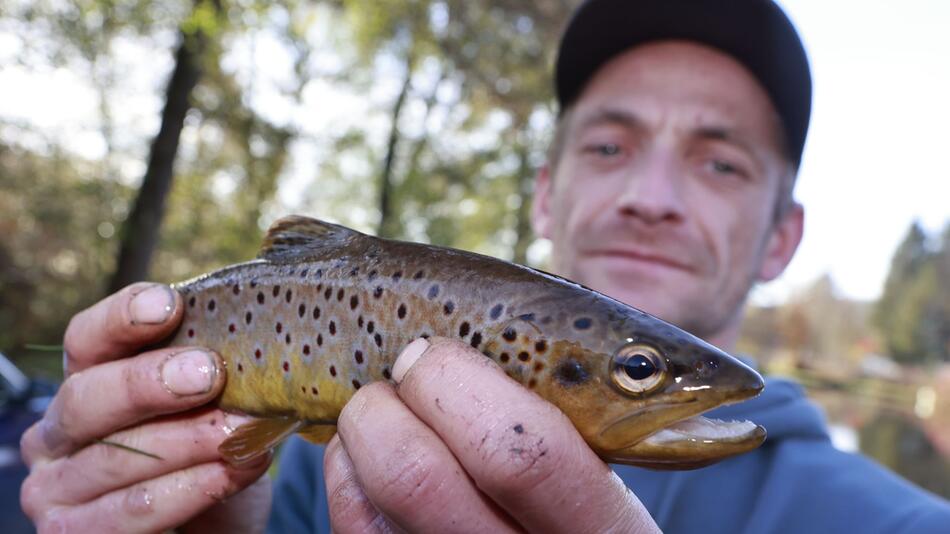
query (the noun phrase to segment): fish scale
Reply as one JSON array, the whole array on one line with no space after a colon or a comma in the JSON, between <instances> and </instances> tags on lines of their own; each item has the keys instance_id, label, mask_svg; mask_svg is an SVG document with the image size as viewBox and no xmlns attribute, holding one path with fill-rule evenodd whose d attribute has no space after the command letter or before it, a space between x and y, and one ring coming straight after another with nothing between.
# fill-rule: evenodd
<instances>
[{"instance_id":1,"label":"fish scale","mask_svg":"<svg viewBox=\"0 0 950 534\"><path fill-rule=\"evenodd\" d=\"M508 375L561 408L596 451L615 460L631 460L629 449L651 434L675 422L761 389L761 377L728 355L668 323L567 280L493 258L446 248L374 238L340 226L295 215L276 222L268 232L259 259L233 266L175 285L186 303L183 324L167 344L207 346L223 356L229 378L219 402L221 409L254 415L260 419L237 429L222 445L222 455L235 462L250 461L296 431L315 442L326 442L344 405L362 385L390 378L392 366L401 348L417 337L439 336L460 338L497 362ZM622 361L625 347L650 347L663 394L631 394L623 385L632 380ZM716 451L705 450L693 463L736 453L741 447L722 447ZM705 371L713 366L720 370L715 379L743 385L711 389ZM632 410L644 410L639 426L627 429L622 423ZM656 402L674 405L659 417L649 405ZM620 436L607 443L603 436L605 428ZM627 463L648 464L639 456ZM689 390L691 384L706 384Z\"/></svg>"}]
</instances>

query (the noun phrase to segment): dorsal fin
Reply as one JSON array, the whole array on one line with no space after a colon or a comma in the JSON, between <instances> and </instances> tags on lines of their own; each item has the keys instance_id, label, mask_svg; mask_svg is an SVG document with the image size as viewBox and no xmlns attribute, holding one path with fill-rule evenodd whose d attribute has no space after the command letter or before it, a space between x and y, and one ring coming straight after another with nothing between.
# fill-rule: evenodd
<instances>
[{"instance_id":1,"label":"dorsal fin","mask_svg":"<svg viewBox=\"0 0 950 534\"><path fill-rule=\"evenodd\" d=\"M277 219L268 230L258 255L259 258L277 262L282 262L312 258L320 255L328 250L337 249L345 246L353 239L365 235L354 230L338 225L312 218L298 215L292 215Z\"/></svg>"}]
</instances>

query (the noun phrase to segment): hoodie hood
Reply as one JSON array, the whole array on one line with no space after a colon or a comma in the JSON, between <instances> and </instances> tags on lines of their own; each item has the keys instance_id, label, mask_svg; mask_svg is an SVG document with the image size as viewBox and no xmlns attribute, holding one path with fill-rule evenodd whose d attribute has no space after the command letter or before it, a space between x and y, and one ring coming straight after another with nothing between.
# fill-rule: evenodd
<instances>
[{"instance_id":1,"label":"hoodie hood","mask_svg":"<svg viewBox=\"0 0 950 534\"><path fill-rule=\"evenodd\" d=\"M766 442L789 438L830 440L827 430L825 418L817 406L806 398L804 390L799 384L785 378L767 377L764 392L757 397L734 405L721 407L704 414L707 417L726 420L749 420L766 428L768 435Z\"/></svg>"}]
</instances>

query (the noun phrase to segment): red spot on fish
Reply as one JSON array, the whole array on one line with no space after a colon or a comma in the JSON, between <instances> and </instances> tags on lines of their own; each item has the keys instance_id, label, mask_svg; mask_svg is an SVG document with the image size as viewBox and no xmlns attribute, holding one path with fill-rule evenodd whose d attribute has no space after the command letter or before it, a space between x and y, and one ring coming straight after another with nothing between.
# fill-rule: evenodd
<instances>
[{"instance_id":1,"label":"red spot on fish","mask_svg":"<svg viewBox=\"0 0 950 534\"><path fill-rule=\"evenodd\" d=\"M359 299L356 295L352 295L350 299L350 306L351 310L355 310L359 303Z\"/></svg>"},{"instance_id":2,"label":"red spot on fish","mask_svg":"<svg viewBox=\"0 0 950 534\"><path fill-rule=\"evenodd\" d=\"M335 377L337 374L335 367L336 366L331 365L329 369L331 376Z\"/></svg>"},{"instance_id":3,"label":"red spot on fish","mask_svg":"<svg viewBox=\"0 0 950 534\"><path fill-rule=\"evenodd\" d=\"M404 319L406 315L407 311L405 304L401 303L398 308L397 311L397 315L399 319Z\"/></svg>"},{"instance_id":4,"label":"red spot on fish","mask_svg":"<svg viewBox=\"0 0 950 534\"><path fill-rule=\"evenodd\" d=\"M538 361L534 364L534 370L535 372L539 372L544 369L544 365L542 362Z\"/></svg>"},{"instance_id":5,"label":"red spot on fish","mask_svg":"<svg viewBox=\"0 0 950 534\"><path fill-rule=\"evenodd\" d=\"M311 351L310 345L309 344L305 344L303 347L303 354L305 355L309 355Z\"/></svg>"},{"instance_id":6,"label":"red spot on fish","mask_svg":"<svg viewBox=\"0 0 950 534\"><path fill-rule=\"evenodd\" d=\"M260 349L256 349L255 352L255 357L256 359L260 359L262 357L262 353Z\"/></svg>"},{"instance_id":7,"label":"red spot on fish","mask_svg":"<svg viewBox=\"0 0 950 534\"><path fill-rule=\"evenodd\" d=\"M535 343L535 349L538 353L542 353L546 351L547 346L545 341L544 340L540 340Z\"/></svg>"},{"instance_id":8,"label":"red spot on fish","mask_svg":"<svg viewBox=\"0 0 950 534\"><path fill-rule=\"evenodd\" d=\"M238 295L240 292L240 287L238 284L234 284L232 287L232 292L234 295Z\"/></svg>"},{"instance_id":9,"label":"red spot on fish","mask_svg":"<svg viewBox=\"0 0 950 534\"><path fill-rule=\"evenodd\" d=\"M277 322L275 326L275 330L279 335L282 331L282 323L278 322Z\"/></svg>"},{"instance_id":10,"label":"red spot on fish","mask_svg":"<svg viewBox=\"0 0 950 534\"><path fill-rule=\"evenodd\" d=\"M284 361L282 366L284 371L287 372L289 372L289 362L285 361Z\"/></svg>"},{"instance_id":11,"label":"red spot on fish","mask_svg":"<svg viewBox=\"0 0 950 534\"><path fill-rule=\"evenodd\" d=\"M189 329L187 333L187 334L189 338L193 338L195 336L195 332L194 329Z\"/></svg>"},{"instance_id":12,"label":"red spot on fish","mask_svg":"<svg viewBox=\"0 0 950 534\"><path fill-rule=\"evenodd\" d=\"M537 381L535 378L531 378L528 383L528 387L532 389L536 387L537 383Z\"/></svg>"},{"instance_id":13,"label":"red spot on fish","mask_svg":"<svg viewBox=\"0 0 950 534\"><path fill-rule=\"evenodd\" d=\"M530 360L530 356L528 352L524 351L522 351L518 353L518 359L522 361L522 362L526 362Z\"/></svg>"},{"instance_id":14,"label":"red spot on fish","mask_svg":"<svg viewBox=\"0 0 950 534\"><path fill-rule=\"evenodd\" d=\"M499 358L502 363L506 363L509 361L510 357L508 353L506 352L502 352Z\"/></svg>"},{"instance_id":15,"label":"red spot on fish","mask_svg":"<svg viewBox=\"0 0 950 534\"><path fill-rule=\"evenodd\" d=\"M362 364L364 360L363 356L363 352L360 350L356 350L354 354L354 358L357 364Z\"/></svg>"},{"instance_id":16,"label":"red spot on fish","mask_svg":"<svg viewBox=\"0 0 950 534\"><path fill-rule=\"evenodd\" d=\"M228 329L230 333L235 333L236 329L236 327L234 323L230 323Z\"/></svg>"}]
</instances>

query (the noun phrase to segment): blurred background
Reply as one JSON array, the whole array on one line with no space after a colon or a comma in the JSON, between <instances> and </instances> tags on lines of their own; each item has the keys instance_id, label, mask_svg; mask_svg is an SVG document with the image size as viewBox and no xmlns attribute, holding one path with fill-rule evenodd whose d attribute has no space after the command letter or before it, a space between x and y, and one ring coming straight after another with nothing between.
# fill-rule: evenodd
<instances>
[{"instance_id":1,"label":"blurred background","mask_svg":"<svg viewBox=\"0 0 950 534\"><path fill-rule=\"evenodd\" d=\"M0 0L0 350L39 385L61 381L61 336L72 314L133 280L175 281L254 256L264 228L282 214L300 213L340 222L371 233L468 249L544 268L549 245L533 236L527 223L534 170L542 163L553 123L551 65L558 37L575 0L344 0L326 1L192 0ZM945 161L950 133L950 3L941 1L785 0L782 4L801 31L812 62L815 84L814 112L797 191L807 210L806 236L799 254L782 280L755 289L740 349L758 359L765 372L797 377L828 413L837 447L863 451L908 479L950 498L950 170ZM7 412L18 406L38 416L47 387L22 386L1 398Z\"/></svg>"}]
</instances>

